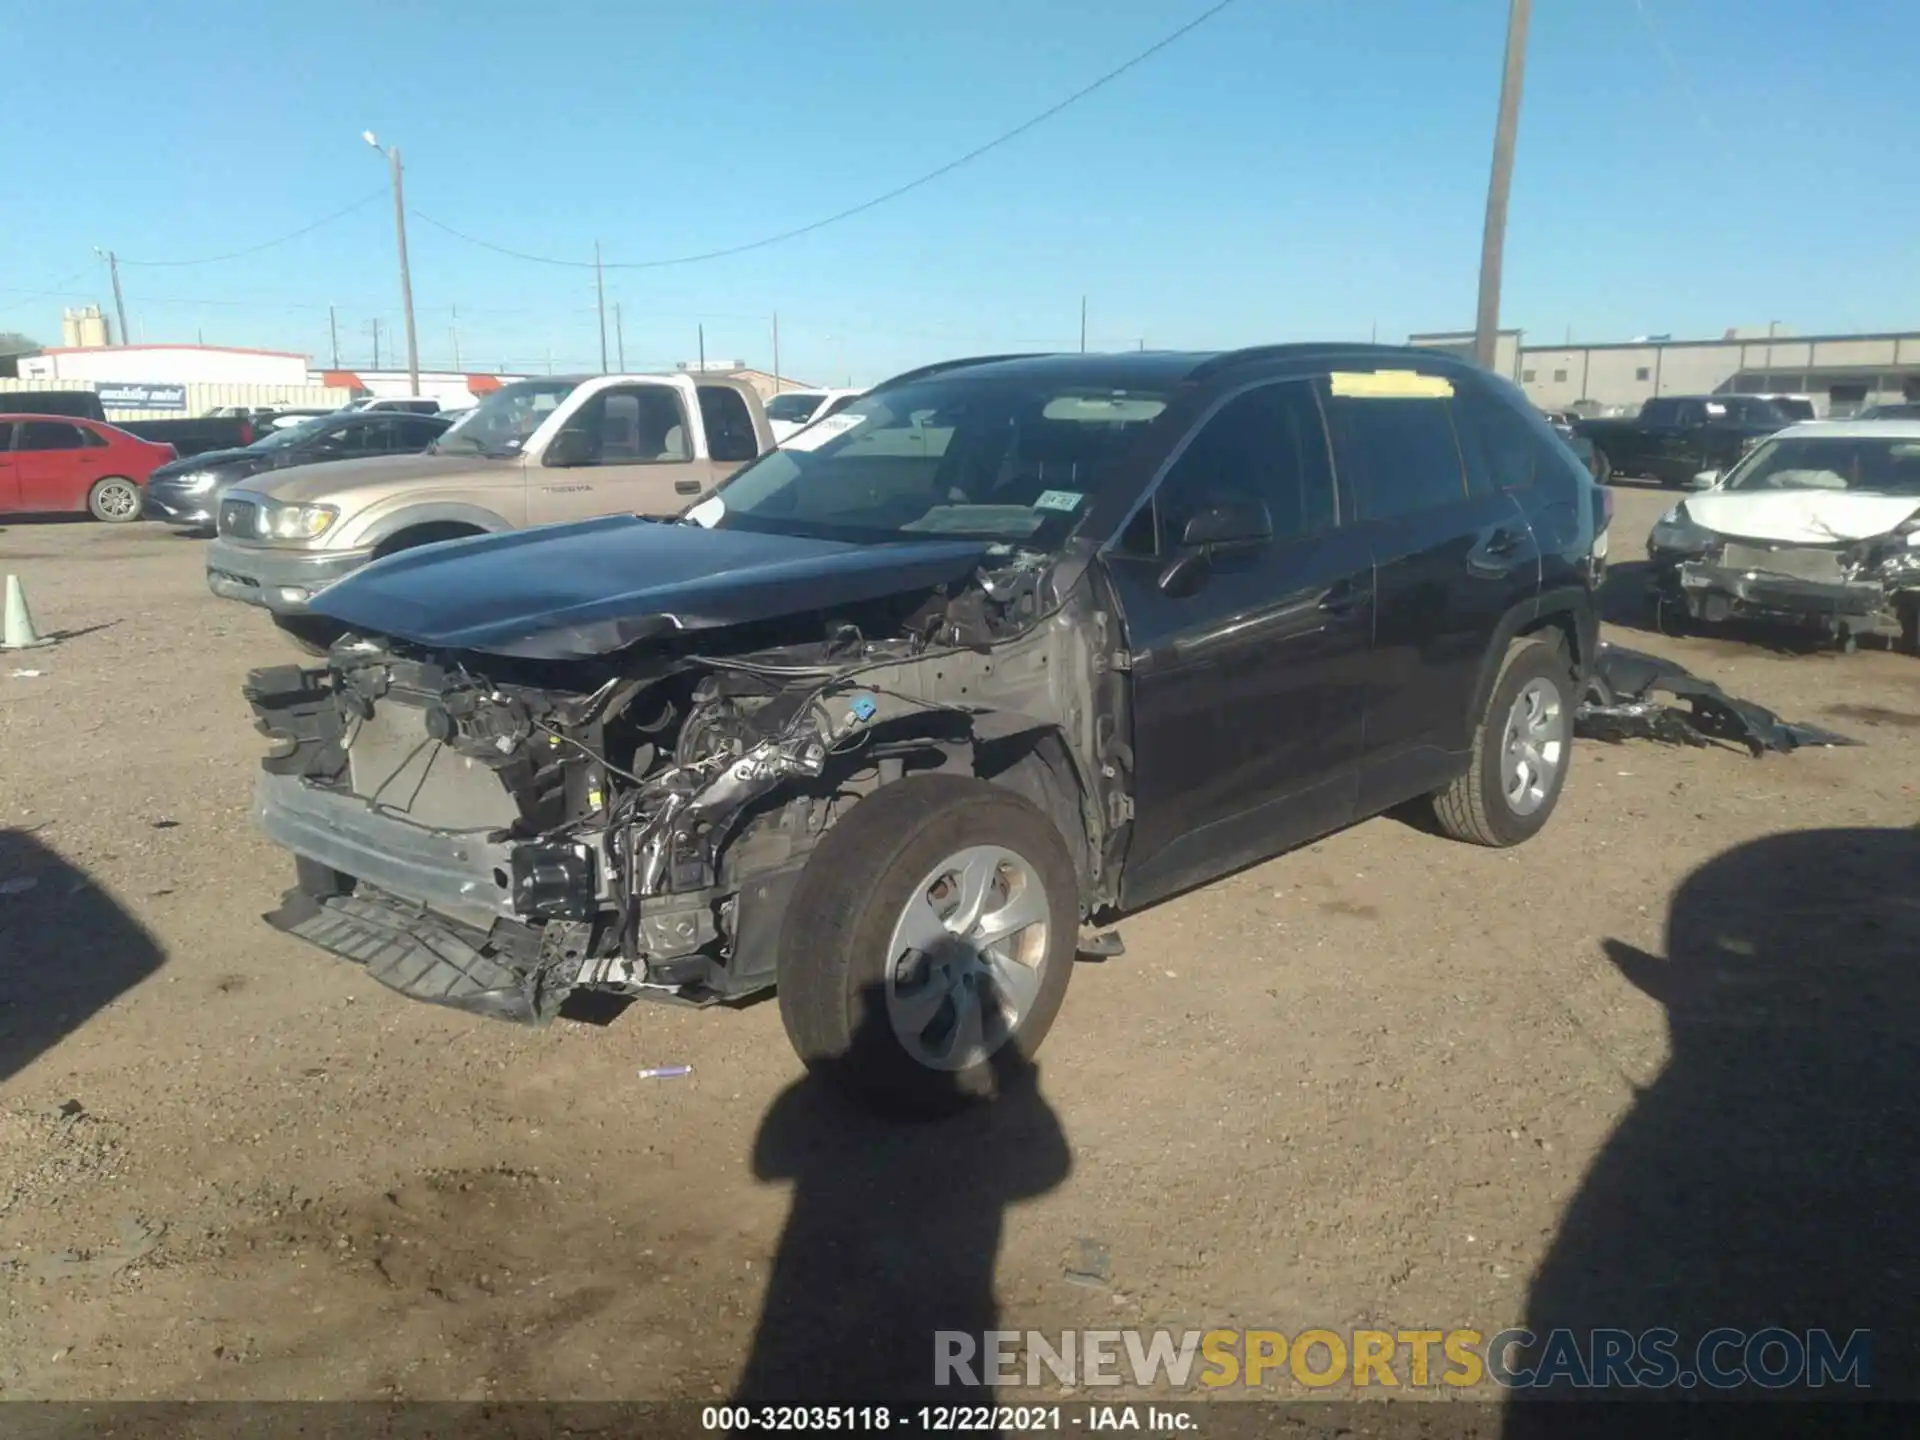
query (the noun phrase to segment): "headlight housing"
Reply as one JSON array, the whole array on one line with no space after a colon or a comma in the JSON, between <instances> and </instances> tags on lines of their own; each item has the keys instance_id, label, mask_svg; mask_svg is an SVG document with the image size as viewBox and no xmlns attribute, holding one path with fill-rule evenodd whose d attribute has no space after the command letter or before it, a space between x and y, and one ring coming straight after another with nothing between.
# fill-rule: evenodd
<instances>
[{"instance_id":1,"label":"headlight housing","mask_svg":"<svg viewBox=\"0 0 1920 1440\"><path fill-rule=\"evenodd\" d=\"M172 477L172 481L185 493L196 494L203 492L211 487L217 478L214 472L206 470L196 470L182 473Z\"/></svg>"},{"instance_id":2,"label":"headlight housing","mask_svg":"<svg viewBox=\"0 0 1920 1440\"><path fill-rule=\"evenodd\" d=\"M1716 543L1718 538L1714 533L1696 524L1689 516L1683 501L1669 509L1653 526L1648 541L1648 549L1695 555L1704 553Z\"/></svg>"},{"instance_id":3,"label":"headlight housing","mask_svg":"<svg viewBox=\"0 0 1920 1440\"><path fill-rule=\"evenodd\" d=\"M334 506L287 503L269 503L261 508L259 516L260 533L264 538L280 540L313 540L326 533L338 517L340 511Z\"/></svg>"}]
</instances>

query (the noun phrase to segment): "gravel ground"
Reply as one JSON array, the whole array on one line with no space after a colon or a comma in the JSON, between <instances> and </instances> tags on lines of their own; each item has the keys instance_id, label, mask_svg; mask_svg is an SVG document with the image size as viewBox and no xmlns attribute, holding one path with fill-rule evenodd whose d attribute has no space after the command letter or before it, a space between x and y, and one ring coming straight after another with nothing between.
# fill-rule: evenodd
<instances>
[{"instance_id":1,"label":"gravel ground","mask_svg":"<svg viewBox=\"0 0 1920 1440\"><path fill-rule=\"evenodd\" d=\"M1806 653L1766 635L1680 640L1641 634L1622 573L1612 639L1669 654L1737 694L1868 743L1756 761L1735 750L1582 745L1554 823L1517 851L1479 851L1382 818L1124 921L1125 957L1080 967L1029 1098L933 1128L884 1127L847 1112L802 1080L771 1004L708 1013L638 1005L610 1021L526 1031L401 1001L365 976L260 924L292 874L246 817L258 741L237 690L248 667L286 658L263 617L207 595L198 543L146 526L19 522L0 528L0 571L20 574L55 648L0 657L0 1388L3 1398L713 1398L759 1378L832 1373L845 1393L927 1373L930 1328L1502 1327L1518 1323L1872 1327L1878 1382L1905 1383L1920 1262L1906 1211L1915 1192L1916 812L1920 661L1881 651ZM1614 558L1630 562L1666 495L1622 486ZM684 1063L689 1078L638 1080L639 1067Z\"/></svg>"}]
</instances>

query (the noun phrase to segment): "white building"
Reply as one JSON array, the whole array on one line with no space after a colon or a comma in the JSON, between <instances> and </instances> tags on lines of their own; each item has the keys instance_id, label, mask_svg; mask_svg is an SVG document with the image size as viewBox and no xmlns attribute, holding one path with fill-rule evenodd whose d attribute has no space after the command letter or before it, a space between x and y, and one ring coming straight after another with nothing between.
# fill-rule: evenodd
<instances>
[{"instance_id":1,"label":"white building","mask_svg":"<svg viewBox=\"0 0 1920 1440\"><path fill-rule=\"evenodd\" d=\"M310 384L308 357L297 353L219 346L155 344L143 345L56 347L20 359L17 370L22 379L83 380L116 385L252 385L306 387Z\"/></svg>"}]
</instances>

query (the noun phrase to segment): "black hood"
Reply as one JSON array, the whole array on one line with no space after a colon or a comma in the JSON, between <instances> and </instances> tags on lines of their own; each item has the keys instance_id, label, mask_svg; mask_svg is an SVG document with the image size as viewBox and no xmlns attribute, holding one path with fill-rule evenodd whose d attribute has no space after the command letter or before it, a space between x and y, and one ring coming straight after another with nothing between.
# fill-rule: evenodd
<instances>
[{"instance_id":1,"label":"black hood","mask_svg":"<svg viewBox=\"0 0 1920 1440\"><path fill-rule=\"evenodd\" d=\"M151 472L150 479L163 479L182 474L217 468L234 468L250 472L271 467L272 459L263 453L243 448L233 448L201 452L172 461L156 468Z\"/></svg>"},{"instance_id":2,"label":"black hood","mask_svg":"<svg viewBox=\"0 0 1920 1440\"><path fill-rule=\"evenodd\" d=\"M883 544L857 544L645 520L627 516L444 542L390 556L329 587L314 599L311 609L360 631L440 648L473 650L532 659L563 659L605 654L654 635L752 622L880 598L967 577L989 553L986 541L922 540Z\"/></svg>"}]
</instances>

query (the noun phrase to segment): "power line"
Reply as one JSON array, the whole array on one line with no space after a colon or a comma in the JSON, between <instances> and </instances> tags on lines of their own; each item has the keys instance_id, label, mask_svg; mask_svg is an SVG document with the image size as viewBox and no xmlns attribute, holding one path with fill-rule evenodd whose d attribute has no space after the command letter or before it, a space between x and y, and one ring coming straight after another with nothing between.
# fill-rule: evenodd
<instances>
[{"instance_id":1,"label":"power line","mask_svg":"<svg viewBox=\"0 0 1920 1440\"><path fill-rule=\"evenodd\" d=\"M960 156L893 189L808 224L742 244L685 256L634 262L604 262L604 269L655 269L729 257L792 240L853 217L905 195L960 168L1023 135L1147 61L1234 4L1236 0L1218 0L1213 5L1122 64L1020 124ZM596 262L544 256L509 247L469 234L411 207L409 212L424 223L475 246L524 261L571 268L593 269Z\"/></svg>"},{"instance_id":2,"label":"power line","mask_svg":"<svg viewBox=\"0 0 1920 1440\"><path fill-rule=\"evenodd\" d=\"M184 267L223 262L245 257L285 244L344 217L386 196L388 188L384 185L352 204L280 237L240 250L218 255L186 260L140 260L121 257L119 263L123 265L156 268Z\"/></svg>"}]
</instances>

